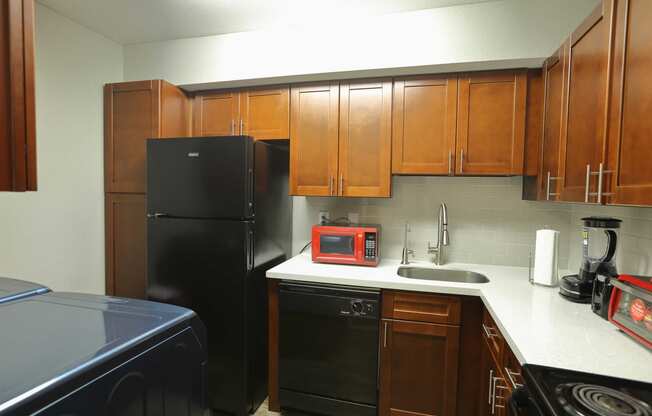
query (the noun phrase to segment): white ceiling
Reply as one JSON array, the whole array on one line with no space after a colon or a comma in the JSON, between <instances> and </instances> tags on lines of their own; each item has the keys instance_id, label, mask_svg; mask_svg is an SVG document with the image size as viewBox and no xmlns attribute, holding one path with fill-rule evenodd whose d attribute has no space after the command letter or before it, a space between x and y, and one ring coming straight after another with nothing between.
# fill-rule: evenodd
<instances>
[{"instance_id":1,"label":"white ceiling","mask_svg":"<svg viewBox=\"0 0 652 416\"><path fill-rule=\"evenodd\" d=\"M261 29L282 25L308 26L312 24L322 24L330 19L351 18L458 5L497 0L37 0L42 4L103 35L121 44L128 44L221 34Z\"/></svg>"}]
</instances>

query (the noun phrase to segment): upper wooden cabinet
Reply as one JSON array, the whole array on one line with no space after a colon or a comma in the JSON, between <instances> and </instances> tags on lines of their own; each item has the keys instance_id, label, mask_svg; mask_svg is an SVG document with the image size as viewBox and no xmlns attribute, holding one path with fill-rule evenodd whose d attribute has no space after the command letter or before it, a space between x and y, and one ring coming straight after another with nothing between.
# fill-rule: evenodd
<instances>
[{"instance_id":1,"label":"upper wooden cabinet","mask_svg":"<svg viewBox=\"0 0 652 416\"><path fill-rule=\"evenodd\" d=\"M376 82L358 82L342 83L340 87L339 162L339 183L338 188L340 196L363 197L389 197L391 180L391 132L392 86L391 80Z\"/></svg>"},{"instance_id":2,"label":"upper wooden cabinet","mask_svg":"<svg viewBox=\"0 0 652 416\"><path fill-rule=\"evenodd\" d=\"M337 194L338 156L339 96L339 87L337 83L326 83L315 85L293 87L291 93L290 170L290 193L294 195L317 196L333 196Z\"/></svg>"},{"instance_id":3,"label":"upper wooden cabinet","mask_svg":"<svg viewBox=\"0 0 652 416\"><path fill-rule=\"evenodd\" d=\"M152 81L126 82L106 85L104 90L105 112L105 192L146 193L146 140L150 138L173 137L181 137L190 135L190 102L182 91L165 81L156 80Z\"/></svg>"},{"instance_id":4,"label":"upper wooden cabinet","mask_svg":"<svg viewBox=\"0 0 652 416\"><path fill-rule=\"evenodd\" d=\"M604 167L607 134L608 102L610 79L609 75L612 20L614 0L604 0L571 36L568 54L568 71L566 83L564 116L562 130L560 199L564 201L589 202L598 202L597 179L598 174Z\"/></svg>"},{"instance_id":5,"label":"upper wooden cabinet","mask_svg":"<svg viewBox=\"0 0 652 416\"><path fill-rule=\"evenodd\" d=\"M392 156L392 174L417 174L440 175L453 174L454 168L455 140L457 113L457 76L437 76L402 78L394 81Z\"/></svg>"},{"instance_id":6,"label":"upper wooden cabinet","mask_svg":"<svg viewBox=\"0 0 652 416\"><path fill-rule=\"evenodd\" d=\"M196 95L194 101L194 112L193 135L198 136L223 135L248 135L257 140L289 139L289 87L265 87L238 91L214 92L203 92Z\"/></svg>"},{"instance_id":7,"label":"upper wooden cabinet","mask_svg":"<svg viewBox=\"0 0 652 416\"><path fill-rule=\"evenodd\" d=\"M341 87L336 83L309 85L293 87L291 92L290 173L290 191L293 195L320 196L390 197L391 176L391 81L342 83Z\"/></svg>"},{"instance_id":8,"label":"upper wooden cabinet","mask_svg":"<svg viewBox=\"0 0 652 416\"><path fill-rule=\"evenodd\" d=\"M0 124L0 191L33 191L37 190L36 169L35 108L34 73L34 0L3 0L0 4L0 72Z\"/></svg>"},{"instance_id":9,"label":"upper wooden cabinet","mask_svg":"<svg viewBox=\"0 0 652 416\"><path fill-rule=\"evenodd\" d=\"M457 127L457 152L456 175L522 175L524 151L527 90L527 74L525 70L466 74L459 77L459 93Z\"/></svg>"},{"instance_id":10,"label":"upper wooden cabinet","mask_svg":"<svg viewBox=\"0 0 652 416\"><path fill-rule=\"evenodd\" d=\"M230 92L199 94L194 98L193 133L194 136L208 136L233 135L240 134L239 113L239 104L240 96L238 92Z\"/></svg>"},{"instance_id":11,"label":"upper wooden cabinet","mask_svg":"<svg viewBox=\"0 0 652 416\"><path fill-rule=\"evenodd\" d=\"M258 140L289 139L289 87L282 88L260 88L247 90L240 93L240 117L242 121L241 128L241 134L249 135Z\"/></svg>"},{"instance_id":12,"label":"upper wooden cabinet","mask_svg":"<svg viewBox=\"0 0 652 416\"><path fill-rule=\"evenodd\" d=\"M652 128L652 79L649 73L652 66L652 3L648 0L624 0L617 3L615 28L613 85L611 99L610 131L609 140L609 171L613 171L604 181L605 185L611 185L612 196L607 195L606 202L612 204L641 205L652 205Z\"/></svg>"},{"instance_id":13,"label":"upper wooden cabinet","mask_svg":"<svg viewBox=\"0 0 652 416\"><path fill-rule=\"evenodd\" d=\"M544 94L544 123L541 147L541 152L538 187L538 200L556 200L559 195L560 173L560 143L562 131L562 118L565 102L564 97L566 73L566 63L568 44L566 44L545 61L543 69L545 79Z\"/></svg>"}]
</instances>

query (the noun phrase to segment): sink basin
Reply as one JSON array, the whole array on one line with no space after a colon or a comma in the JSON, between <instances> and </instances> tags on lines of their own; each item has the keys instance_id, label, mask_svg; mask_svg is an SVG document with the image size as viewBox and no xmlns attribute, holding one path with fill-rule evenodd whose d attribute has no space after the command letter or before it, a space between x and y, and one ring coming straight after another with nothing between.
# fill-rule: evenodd
<instances>
[{"instance_id":1,"label":"sink basin","mask_svg":"<svg viewBox=\"0 0 652 416\"><path fill-rule=\"evenodd\" d=\"M442 269L435 269L405 266L407 267L399 267L397 274L402 277L414 279L441 281L465 283L488 283L489 279L484 275L470 271Z\"/></svg>"}]
</instances>

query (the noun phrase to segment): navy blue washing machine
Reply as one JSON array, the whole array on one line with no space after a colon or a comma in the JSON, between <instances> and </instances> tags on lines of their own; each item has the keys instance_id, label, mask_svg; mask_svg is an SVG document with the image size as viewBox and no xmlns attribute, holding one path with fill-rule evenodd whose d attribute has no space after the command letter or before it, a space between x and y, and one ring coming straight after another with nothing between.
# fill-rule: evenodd
<instances>
[{"instance_id":1,"label":"navy blue washing machine","mask_svg":"<svg viewBox=\"0 0 652 416\"><path fill-rule=\"evenodd\" d=\"M0 415L81 416L206 416L206 337L204 325L193 311L181 307L139 300L79 294L51 292L0 304Z\"/></svg>"},{"instance_id":2,"label":"navy blue washing machine","mask_svg":"<svg viewBox=\"0 0 652 416\"><path fill-rule=\"evenodd\" d=\"M50 289L39 284L10 278L0 277L0 303L8 302L24 298L49 292Z\"/></svg>"}]
</instances>

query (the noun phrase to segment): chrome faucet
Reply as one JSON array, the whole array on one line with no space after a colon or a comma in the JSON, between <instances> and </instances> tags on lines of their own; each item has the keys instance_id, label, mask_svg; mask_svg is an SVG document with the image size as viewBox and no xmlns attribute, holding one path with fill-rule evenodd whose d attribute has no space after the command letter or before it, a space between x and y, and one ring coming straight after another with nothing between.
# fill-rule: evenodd
<instances>
[{"instance_id":1,"label":"chrome faucet","mask_svg":"<svg viewBox=\"0 0 652 416\"><path fill-rule=\"evenodd\" d=\"M401 265L405 265L409 264L409 256L414 254L413 250L408 249L408 237L409 227L409 223L405 222L404 241L404 246L402 252L402 256Z\"/></svg>"},{"instance_id":2,"label":"chrome faucet","mask_svg":"<svg viewBox=\"0 0 652 416\"><path fill-rule=\"evenodd\" d=\"M435 246L432 246L430 242L428 242L428 254L435 254L435 259L434 261L436 265L442 265L444 261L444 246L448 246L450 243L449 239L447 207L445 203L442 202L439 209L438 219L437 242Z\"/></svg>"}]
</instances>

